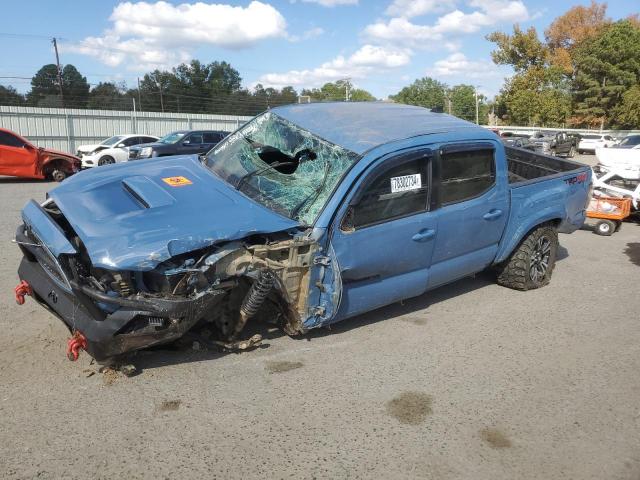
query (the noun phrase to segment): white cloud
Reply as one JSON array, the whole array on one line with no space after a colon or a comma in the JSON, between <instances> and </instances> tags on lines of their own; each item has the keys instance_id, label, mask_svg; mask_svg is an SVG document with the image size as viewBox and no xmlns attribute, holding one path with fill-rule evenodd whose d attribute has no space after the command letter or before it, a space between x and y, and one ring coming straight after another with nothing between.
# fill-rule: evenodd
<instances>
[{"instance_id":1,"label":"white cloud","mask_svg":"<svg viewBox=\"0 0 640 480\"><path fill-rule=\"evenodd\" d=\"M302 0L302 2L307 3L316 3L322 6L329 7L333 7L343 5L358 5L358 0Z\"/></svg>"},{"instance_id":2,"label":"white cloud","mask_svg":"<svg viewBox=\"0 0 640 480\"><path fill-rule=\"evenodd\" d=\"M444 11L455 6L457 0L394 0L388 7L385 12L389 16L408 18L419 16L434 12Z\"/></svg>"},{"instance_id":3,"label":"white cloud","mask_svg":"<svg viewBox=\"0 0 640 480\"><path fill-rule=\"evenodd\" d=\"M317 37L324 34L326 32L320 27L315 27L306 31L301 35L289 35L288 38L291 42L297 42L302 40L306 40Z\"/></svg>"},{"instance_id":4,"label":"white cloud","mask_svg":"<svg viewBox=\"0 0 640 480\"><path fill-rule=\"evenodd\" d=\"M392 49L371 45L365 45L348 57L340 56L313 69L293 70L283 73L271 73L263 75L258 79L258 83L268 86L279 88L290 85L296 87L314 87L346 77L357 79L364 78L375 71L391 69L407 65L410 61L410 52L403 50Z\"/></svg>"},{"instance_id":5,"label":"white cloud","mask_svg":"<svg viewBox=\"0 0 640 480\"><path fill-rule=\"evenodd\" d=\"M126 62L136 69L171 66L190 57L191 51L199 45L206 44L232 49L247 48L263 40L287 36L285 19L278 10L268 4L255 0L245 7L238 7L226 4L186 3L175 5L162 1L153 3L143 2L123 2L115 7L109 19L114 25L100 37L88 37L78 43L65 45L66 50L93 56L110 66L116 66Z\"/></svg>"},{"instance_id":6,"label":"white cloud","mask_svg":"<svg viewBox=\"0 0 640 480\"><path fill-rule=\"evenodd\" d=\"M478 78L487 78L498 77L502 75L495 65L489 61L471 61L462 53L458 52L452 54L446 58L435 62L434 67L426 71L426 75L437 77L456 77L477 79Z\"/></svg>"},{"instance_id":7,"label":"white cloud","mask_svg":"<svg viewBox=\"0 0 640 480\"><path fill-rule=\"evenodd\" d=\"M410 15L399 16L390 19L386 22L381 21L367 26L364 31L365 36L377 42L391 43L409 48L427 48L432 47L434 42L441 42L446 40L451 45L456 41L451 39L451 35L458 35L474 33L483 28L503 23L508 23L524 21L530 18L529 12L521 0L469 0L468 5L477 9L469 14L457 9L439 17L433 25L421 25L413 23L407 19Z\"/></svg>"}]
</instances>

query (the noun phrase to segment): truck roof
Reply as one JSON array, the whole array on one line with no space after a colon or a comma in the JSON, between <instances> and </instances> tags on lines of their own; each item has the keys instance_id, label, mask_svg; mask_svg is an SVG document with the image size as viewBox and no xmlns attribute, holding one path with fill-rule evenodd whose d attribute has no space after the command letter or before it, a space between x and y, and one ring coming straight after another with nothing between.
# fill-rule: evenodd
<instances>
[{"instance_id":1,"label":"truck roof","mask_svg":"<svg viewBox=\"0 0 640 480\"><path fill-rule=\"evenodd\" d=\"M375 147L394 141L421 135L444 133L465 130L461 139L472 137L476 139L494 138L495 134L475 124L444 113L437 113L422 107L384 102L332 102L291 105L271 109L274 113L302 128L309 131L334 144L341 146L358 154L362 154Z\"/></svg>"}]
</instances>

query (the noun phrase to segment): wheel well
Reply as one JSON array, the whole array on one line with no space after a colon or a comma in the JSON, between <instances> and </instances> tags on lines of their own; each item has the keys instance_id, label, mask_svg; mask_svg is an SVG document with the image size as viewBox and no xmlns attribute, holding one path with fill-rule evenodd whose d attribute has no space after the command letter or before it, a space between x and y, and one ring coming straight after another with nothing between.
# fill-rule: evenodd
<instances>
[{"instance_id":1,"label":"wheel well","mask_svg":"<svg viewBox=\"0 0 640 480\"><path fill-rule=\"evenodd\" d=\"M44 165L43 172L46 174L50 174L54 169L59 168L65 171L69 171L68 162L63 159L59 158L55 158L50 160Z\"/></svg>"}]
</instances>

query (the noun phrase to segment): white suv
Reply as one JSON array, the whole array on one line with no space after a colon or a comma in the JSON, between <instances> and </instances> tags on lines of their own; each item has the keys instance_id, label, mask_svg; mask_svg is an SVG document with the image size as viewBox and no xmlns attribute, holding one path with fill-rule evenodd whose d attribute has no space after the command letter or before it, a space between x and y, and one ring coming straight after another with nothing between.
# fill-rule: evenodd
<instances>
[{"instance_id":1,"label":"white suv","mask_svg":"<svg viewBox=\"0 0 640 480\"><path fill-rule=\"evenodd\" d=\"M83 145L78 148L78 155L82 161L82 168L86 168L128 161L129 153L129 147L136 145L155 142L159 137L148 135L125 134L127 135L116 135L105 140L99 144L89 145Z\"/></svg>"},{"instance_id":2,"label":"white suv","mask_svg":"<svg viewBox=\"0 0 640 480\"><path fill-rule=\"evenodd\" d=\"M605 134L585 134L587 135L582 135L578 146L578 153L590 153L594 154L597 148L608 148L613 146L617 144L617 142L611 135Z\"/></svg>"}]
</instances>

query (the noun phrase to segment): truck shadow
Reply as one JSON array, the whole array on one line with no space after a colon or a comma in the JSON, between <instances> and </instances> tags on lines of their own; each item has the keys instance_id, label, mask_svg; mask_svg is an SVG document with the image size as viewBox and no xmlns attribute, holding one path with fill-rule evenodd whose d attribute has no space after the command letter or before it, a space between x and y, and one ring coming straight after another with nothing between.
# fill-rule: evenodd
<instances>
[{"instance_id":1,"label":"truck shadow","mask_svg":"<svg viewBox=\"0 0 640 480\"><path fill-rule=\"evenodd\" d=\"M495 284L495 275L489 271L484 271L473 276L464 278L425 293L417 297L394 303L323 328L311 330L307 334L289 338L301 342L308 342L331 335L339 335L375 323L427 309L431 306L448 300L454 297L466 294ZM179 364L215 360L228 355L250 355L250 352L225 352L218 349L205 347L205 343L200 341L196 335L189 335L186 339L173 344L137 352L130 360L135 365L139 372L150 369ZM243 338L248 338L256 333L263 336L263 342L258 348L264 349L270 347L269 341L278 339L286 336L284 332L269 325L254 323L249 323L243 333ZM567 249L560 245L557 260L561 261L569 257ZM193 342L198 342L198 349L194 351Z\"/></svg>"}]
</instances>

